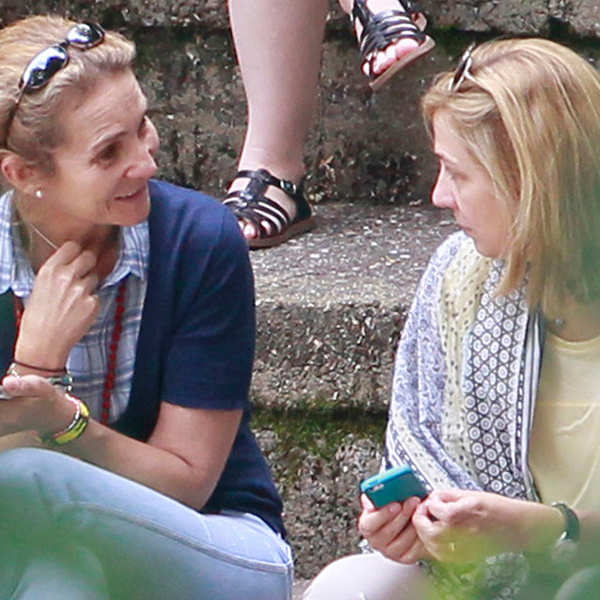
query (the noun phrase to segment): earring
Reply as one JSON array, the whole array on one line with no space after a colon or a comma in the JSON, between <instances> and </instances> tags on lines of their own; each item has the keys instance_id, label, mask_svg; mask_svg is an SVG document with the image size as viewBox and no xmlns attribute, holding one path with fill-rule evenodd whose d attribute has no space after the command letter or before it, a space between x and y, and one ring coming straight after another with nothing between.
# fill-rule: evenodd
<instances>
[{"instance_id":1,"label":"earring","mask_svg":"<svg viewBox=\"0 0 600 600\"><path fill-rule=\"evenodd\" d=\"M43 193L41 189L38 188L35 192L35 197L39 199L41 199L43 197Z\"/></svg>"}]
</instances>

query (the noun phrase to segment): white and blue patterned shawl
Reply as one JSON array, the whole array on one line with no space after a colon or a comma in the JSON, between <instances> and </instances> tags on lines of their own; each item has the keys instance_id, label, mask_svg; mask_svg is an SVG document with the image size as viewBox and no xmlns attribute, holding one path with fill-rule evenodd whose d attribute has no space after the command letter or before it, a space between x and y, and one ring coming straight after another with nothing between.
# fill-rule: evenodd
<instances>
[{"instance_id":1,"label":"white and blue patterned shawl","mask_svg":"<svg viewBox=\"0 0 600 600\"><path fill-rule=\"evenodd\" d=\"M423 276L403 331L396 358L393 392L386 438L386 466L408 463L417 471L429 488L455 487L490 491L511 497L538 500L527 462L529 439L541 363L542 329L539 314L528 310L524 288L503 296L494 295L502 272L502 262L489 260L477 254L471 241L462 232L449 237L436 252ZM506 590L494 597L510 597L510 591ZM466 298L465 290L476 290ZM454 321L461 322L455 326L448 326Z\"/></svg>"}]
</instances>

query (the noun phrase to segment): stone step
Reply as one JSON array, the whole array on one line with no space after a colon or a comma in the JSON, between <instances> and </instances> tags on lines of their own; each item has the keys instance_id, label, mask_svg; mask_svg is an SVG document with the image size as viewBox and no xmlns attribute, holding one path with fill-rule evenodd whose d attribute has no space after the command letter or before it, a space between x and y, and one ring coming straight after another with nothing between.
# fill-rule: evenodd
<instances>
[{"instance_id":1,"label":"stone step","mask_svg":"<svg viewBox=\"0 0 600 600\"><path fill-rule=\"evenodd\" d=\"M258 340L252 395L256 407L255 432L271 466L284 500L286 525L295 551L297 576L310 579L327 563L341 555L357 551L358 482L379 469L395 347L418 280L435 246L455 228L450 215L425 204L414 206L374 206L356 201L318 205L319 226L313 231L276 248L251 252L256 282Z\"/></svg>"},{"instance_id":2,"label":"stone step","mask_svg":"<svg viewBox=\"0 0 600 600\"><path fill-rule=\"evenodd\" d=\"M299 579L295 579L293 586L293 591L292 600L301 600L304 592L307 588L311 580Z\"/></svg>"},{"instance_id":3,"label":"stone step","mask_svg":"<svg viewBox=\"0 0 600 600\"><path fill-rule=\"evenodd\" d=\"M436 246L455 228L451 216L426 204L415 206L375 206L362 203L347 202L322 205L316 209L319 225L315 230L276 248L251 252L251 260L255 271L258 333L253 395L256 406L283 410L315 408L334 410L358 409L363 412L381 412L386 410L395 348L412 296L426 263Z\"/></svg>"}]
</instances>

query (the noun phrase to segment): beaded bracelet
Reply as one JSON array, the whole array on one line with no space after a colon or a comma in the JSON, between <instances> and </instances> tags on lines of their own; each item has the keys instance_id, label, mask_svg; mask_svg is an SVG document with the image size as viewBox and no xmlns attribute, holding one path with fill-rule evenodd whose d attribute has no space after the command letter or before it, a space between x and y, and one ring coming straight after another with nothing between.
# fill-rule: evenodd
<instances>
[{"instance_id":1,"label":"beaded bracelet","mask_svg":"<svg viewBox=\"0 0 600 600\"><path fill-rule=\"evenodd\" d=\"M58 432L39 437L43 443L52 446L62 446L75 440L81 436L87 427L89 420L90 413L86 404L81 400L66 393L66 398L76 406L76 410L73 419L66 428Z\"/></svg>"}]
</instances>

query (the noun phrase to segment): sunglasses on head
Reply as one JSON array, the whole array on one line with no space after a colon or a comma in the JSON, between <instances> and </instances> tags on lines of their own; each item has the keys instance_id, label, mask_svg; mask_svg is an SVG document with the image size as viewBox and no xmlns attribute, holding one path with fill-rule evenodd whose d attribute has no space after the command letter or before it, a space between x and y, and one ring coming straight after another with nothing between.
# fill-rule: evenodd
<instances>
[{"instance_id":1,"label":"sunglasses on head","mask_svg":"<svg viewBox=\"0 0 600 600\"><path fill-rule=\"evenodd\" d=\"M465 79L473 80L470 70L473 62L472 53L477 43L473 42L466 48L459 61L453 76L449 83L449 90L453 92L457 91L463 83Z\"/></svg>"},{"instance_id":2,"label":"sunglasses on head","mask_svg":"<svg viewBox=\"0 0 600 600\"><path fill-rule=\"evenodd\" d=\"M26 67L18 83L18 95L6 127L6 140L17 110L22 99L23 95L35 92L45 87L56 73L67 66L69 59L68 47L73 47L83 51L90 49L102 43L105 38L105 31L100 25L89 22L81 22L70 28L67 33L64 41L54 44L43 50L33 57Z\"/></svg>"}]
</instances>

